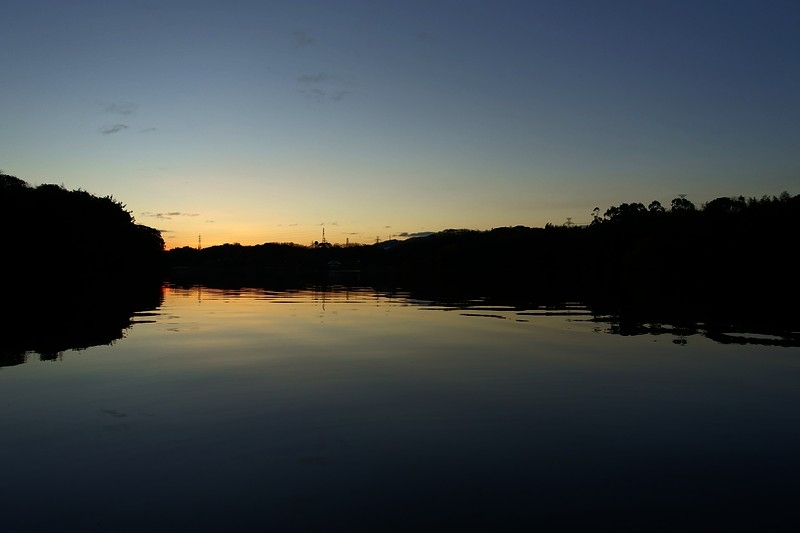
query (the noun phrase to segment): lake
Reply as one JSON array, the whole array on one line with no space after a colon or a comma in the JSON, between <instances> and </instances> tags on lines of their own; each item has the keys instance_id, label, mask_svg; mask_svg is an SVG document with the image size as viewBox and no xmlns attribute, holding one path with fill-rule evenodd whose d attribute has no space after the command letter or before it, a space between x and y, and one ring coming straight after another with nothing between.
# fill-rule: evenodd
<instances>
[{"instance_id":1,"label":"lake","mask_svg":"<svg viewBox=\"0 0 800 533\"><path fill-rule=\"evenodd\" d=\"M800 496L800 350L795 339L755 332L642 323L634 327L593 313L578 303L554 307L503 305L485 300L426 300L406 294L339 288L281 291L166 287L159 305L136 312L121 338L106 344L43 354L27 351L0 369L0 447L3 457L0 485L4 530L203 531L466 531L618 531L799 530L796 502Z\"/></svg>"}]
</instances>

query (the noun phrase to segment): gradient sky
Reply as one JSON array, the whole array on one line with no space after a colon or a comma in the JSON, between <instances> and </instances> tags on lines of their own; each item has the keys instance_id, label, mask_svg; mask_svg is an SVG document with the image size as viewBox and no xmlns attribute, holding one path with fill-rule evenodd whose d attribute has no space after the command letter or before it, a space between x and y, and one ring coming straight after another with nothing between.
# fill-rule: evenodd
<instances>
[{"instance_id":1,"label":"gradient sky","mask_svg":"<svg viewBox=\"0 0 800 533\"><path fill-rule=\"evenodd\" d=\"M405 0L335 1L5 0L0 7L0 169L33 184L54 183L123 201L139 222L161 230L168 247L227 243L312 242L325 234L330 242L362 242L450 228L487 229L500 226L587 223L594 207L658 200L665 204L682 193L698 205L719 196L800 194L800 1L791 1Z\"/></svg>"}]
</instances>

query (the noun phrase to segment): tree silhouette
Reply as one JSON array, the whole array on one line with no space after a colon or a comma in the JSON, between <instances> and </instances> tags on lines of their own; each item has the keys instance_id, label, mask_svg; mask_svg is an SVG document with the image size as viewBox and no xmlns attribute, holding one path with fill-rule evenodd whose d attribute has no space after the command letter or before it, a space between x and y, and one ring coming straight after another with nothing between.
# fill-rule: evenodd
<instances>
[{"instance_id":1,"label":"tree silhouette","mask_svg":"<svg viewBox=\"0 0 800 533\"><path fill-rule=\"evenodd\" d=\"M3 174L0 178L0 234L2 238L4 257L0 273L5 281L14 280L15 286L67 288L112 282L132 283L144 278L152 279L163 275L164 259L164 242L157 230L136 223L123 204L110 197L97 197L83 190L68 191L62 185L44 184L34 188L18 178Z\"/></svg>"},{"instance_id":2,"label":"tree silhouette","mask_svg":"<svg viewBox=\"0 0 800 533\"><path fill-rule=\"evenodd\" d=\"M695 205L690 201L686 199L684 195L679 196L671 201L671 212L686 212L695 211L696 209Z\"/></svg>"}]
</instances>

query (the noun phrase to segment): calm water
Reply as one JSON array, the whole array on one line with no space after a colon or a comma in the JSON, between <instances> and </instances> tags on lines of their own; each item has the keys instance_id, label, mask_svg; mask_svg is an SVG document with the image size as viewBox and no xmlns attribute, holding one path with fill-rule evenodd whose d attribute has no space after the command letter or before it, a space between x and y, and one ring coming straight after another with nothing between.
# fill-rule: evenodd
<instances>
[{"instance_id":1,"label":"calm water","mask_svg":"<svg viewBox=\"0 0 800 533\"><path fill-rule=\"evenodd\" d=\"M30 353L22 364L0 368L0 503L5 530L212 531L559 530L796 530L800 524L795 508L800 492L800 347L769 346L771 339L754 335L748 338L764 344L729 344L662 326L641 335L616 335L617 327L576 306L558 311L480 305L447 305L357 290L280 292L167 288L161 307L138 314L123 338L112 344L62 352L53 362Z\"/></svg>"}]
</instances>

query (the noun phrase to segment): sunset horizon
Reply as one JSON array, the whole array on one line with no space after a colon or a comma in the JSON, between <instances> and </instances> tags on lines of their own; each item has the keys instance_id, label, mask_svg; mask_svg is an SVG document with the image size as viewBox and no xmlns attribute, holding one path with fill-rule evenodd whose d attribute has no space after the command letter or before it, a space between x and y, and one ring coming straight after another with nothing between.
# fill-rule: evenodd
<instances>
[{"instance_id":1,"label":"sunset horizon","mask_svg":"<svg viewBox=\"0 0 800 533\"><path fill-rule=\"evenodd\" d=\"M4 0L0 5L0 215L4 317L0 324L0 445L5 457L0 495L6 531L210 531L440 532L573 531L583 532L800 531L800 322L796 251L800 225L800 0Z\"/></svg>"},{"instance_id":2,"label":"sunset horizon","mask_svg":"<svg viewBox=\"0 0 800 533\"><path fill-rule=\"evenodd\" d=\"M496 227L590 222L592 209L632 202L668 201L682 194L698 205L718 197L796 194L800 183L800 104L800 39L796 27L800 6L789 2L514 2L284 2L101 2L9 1L0 10L8 24L0 39L4 79L0 92L0 168L34 185L52 183L122 200L138 222L160 230L169 248L234 243L291 242L306 245L323 237L332 243L362 243L453 228L484 230Z\"/></svg>"}]
</instances>

